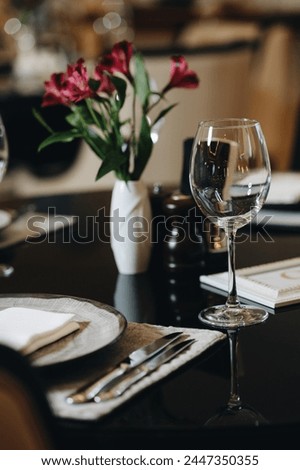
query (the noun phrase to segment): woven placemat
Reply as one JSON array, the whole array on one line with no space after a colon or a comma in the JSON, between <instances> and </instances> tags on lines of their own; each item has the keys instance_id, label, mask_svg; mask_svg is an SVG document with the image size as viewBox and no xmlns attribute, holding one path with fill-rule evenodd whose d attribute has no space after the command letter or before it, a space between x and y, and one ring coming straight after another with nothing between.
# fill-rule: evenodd
<instances>
[{"instance_id":1,"label":"woven placemat","mask_svg":"<svg viewBox=\"0 0 300 470\"><path fill-rule=\"evenodd\" d=\"M211 346L226 337L222 332L200 329L167 327L142 323L135 323L131 322L128 326L124 334L120 340L109 348L99 366L94 364L92 370L85 372L79 370L76 378L68 382L57 384L49 388L47 395L51 406L55 415L62 418L67 418L79 420L97 420L107 415L130 399L155 383L163 379L200 355ZM196 340L189 348L167 363L163 365L146 377L135 384L120 397L100 403L72 404L67 403L66 397L87 382L96 376L96 372L99 377L101 369L105 370L118 362L124 358L134 350L149 343L158 338L164 335L176 331L182 331L190 337Z\"/></svg>"}]
</instances>

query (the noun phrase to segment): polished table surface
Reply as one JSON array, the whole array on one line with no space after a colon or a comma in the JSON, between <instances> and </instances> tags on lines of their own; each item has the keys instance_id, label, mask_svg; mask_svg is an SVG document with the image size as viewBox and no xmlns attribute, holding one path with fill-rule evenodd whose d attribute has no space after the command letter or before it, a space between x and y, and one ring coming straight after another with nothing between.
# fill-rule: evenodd
<instances>
[{"instance_id":1,"label":"polished table surface","mask_svg":"<svg viewBox=\"0 0 300 470\"><path fill-rule=\"evenodd\" d=\"M265 418L265 424L258 427L243 426L218 429L208 428L204 424L228 400L230 383L229 354L227 340L222 341L181 370L147 390L104 419L93 422L57 419L60 447L66 449L251 449L297 449L299 445L300 425L300 305L273 311L265 323L242 329L239 334L239 381L242 400L255 409ZM0 252L1 260L13 264L15 271L11 277L1 279L1 294L20 293L37 293L69 295L98 301L115 306L117 286L124 281L131 300L132 310L127 310L125 303L123 313L129 321L186 327L205 327L198 321L198 313L204 306L224 302L224 297L201 289L199 283L199 272L213 271L216 267L214 255L207 256L205 265L197 270L170 273L164 267L162 254L165 246L158 244L154 247L152 260L148 272L133 276L118 275L103 220L100 224L101 238L95 231L94 218L100 208L108 216L111 192L100 192L43 197L32 199L38 210L78 216L78 223L74 225L71 238L66 236L70 231L57 231L46 240L41 239L34 243L22 243ZM244 243L237 244L237 268L300 255L300 237L297 231L268 231L271 237L266 237L254 230ZM76 369L79 365L73 364L40 375L45 384L72 375L72 366ZM26 200L1 201L1 207L21 207ZM219 269L226 270L226 258L219 259ZM84 359L80 366L84 368Z\"/></svg>"}]
</instances>

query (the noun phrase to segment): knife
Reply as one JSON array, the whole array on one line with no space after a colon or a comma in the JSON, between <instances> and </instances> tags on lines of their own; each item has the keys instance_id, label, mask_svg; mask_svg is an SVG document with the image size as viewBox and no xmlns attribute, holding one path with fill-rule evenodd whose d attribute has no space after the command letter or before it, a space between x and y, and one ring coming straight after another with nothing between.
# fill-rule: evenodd
<instances>
[{"instance_id":1,"label":"knife","mask_svg":"<svg viewBox=\"0 0 300 470\"><path fill-rule=\"evenodd\" d=\"M94 397L94 402L101 402L116 398L122 395L134 384L155 370L163 364L168 362L190 346L191 344L195 342L195 339L179 340L173 347L172 345L158 354L144 362L144 363L134 368L134 369L115 381L111 387L107 387Z\"/></svg>"},{"instance_id":2,"label":"knife","mask_svg":"<svg viewBox=\"0 0 300 470\"><path fill-rule=\"evenodd\" d=\"M161 351L182 335L182 332L174 332L159 338L151 343L132 352L128 357L124 359L113 369L99 379L82 387L66 398L67 403L72 404L81 404L92 400L103 389L112 383L116 379L141 364L145 361Z\"/></svg>"}]
</instances>

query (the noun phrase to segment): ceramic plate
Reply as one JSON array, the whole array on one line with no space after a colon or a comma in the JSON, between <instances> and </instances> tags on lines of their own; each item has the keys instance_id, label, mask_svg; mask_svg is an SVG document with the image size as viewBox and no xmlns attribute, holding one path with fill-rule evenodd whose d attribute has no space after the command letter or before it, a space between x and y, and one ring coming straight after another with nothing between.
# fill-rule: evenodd
<instances>
[{"instance_id":1,"label":"ceramic plate","mask_svg":"<svg viewBox=\"0 0 300 470\"><path fill-rule=\"evenodd\" d=\"M33 366L39 367L50 366L67 362L88 355L101 349L118 340L126 329L127 322L124 316L112 307L98 302L80 298L51 295L29 294L30 295L0 296L0 310L13 306L17 307L34 308L53 312L64 313L72 313L75 315L74 320L80 323L80 329L69 335L53 343L42 348L28 356Z\"/></svg>"}]
</instances>

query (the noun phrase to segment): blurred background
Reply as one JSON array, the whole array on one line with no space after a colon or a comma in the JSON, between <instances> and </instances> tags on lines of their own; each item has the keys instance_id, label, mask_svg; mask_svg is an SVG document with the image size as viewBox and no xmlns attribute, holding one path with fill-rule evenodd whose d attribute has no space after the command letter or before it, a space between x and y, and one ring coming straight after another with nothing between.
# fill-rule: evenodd
<instances>
[{"instance_id":1,"label":"blurred background","mask_svg":"<svg viewBox=\"0 0 300 470\"><path fill-rule=\"evenodd\" d=\"M178 106L168 115L160 130L152 157L144 174L145 181L150 185L155 184L178 186L182 167L183 140L194 136L198 122L202 119L224 117L251 117L260 121L267 140L273 171L295 171L300 169L299 113L300 63L299 56L300 0L83 0L76 2L72 0L0 0L0 112L7 129L10 151L9 170L1 186L1 194L25 196L112 188L114 175L109 175L95 183L98 160L84 143L76 141L73 145L58 144L38 154L37 147L44 137L43 130L33 117L31 108L40 106L44 81L48 79L51 73L63 71L67 63L83 56L91 65L116 42L125 39L133 41L138 49L143 52L150 75L160 87L168 82L171 54L184 54L190 67L198 73L201 81L199 89L191 91L182 89L172 90L168 96L170 103L179 102ZM64 125L63 116L55 108L47 109L49 120Z\"/></svg>"}]
</instances>

